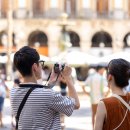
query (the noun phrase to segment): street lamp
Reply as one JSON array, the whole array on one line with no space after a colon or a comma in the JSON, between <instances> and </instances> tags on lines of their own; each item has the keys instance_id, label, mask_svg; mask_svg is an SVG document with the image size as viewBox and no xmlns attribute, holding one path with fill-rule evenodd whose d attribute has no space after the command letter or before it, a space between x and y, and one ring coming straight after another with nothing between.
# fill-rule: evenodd
<instances>
[{"instance_id":1,"label":"street lamp","mask_svg":"<svg viewBox=\"0 0 130 130\"><path fill-rule=\"evenodd\" d=\"M65 51L66 49L71 47L72 45L70 41L70 37L69 33L68 33L66 28L69 24L67 20L68 20L68 14L64 13L62 13L60 20L59 26L63 27L62 28L61 31L61 35L59 41L59 46L61 51Z\"/></svg>"}]
</instances>

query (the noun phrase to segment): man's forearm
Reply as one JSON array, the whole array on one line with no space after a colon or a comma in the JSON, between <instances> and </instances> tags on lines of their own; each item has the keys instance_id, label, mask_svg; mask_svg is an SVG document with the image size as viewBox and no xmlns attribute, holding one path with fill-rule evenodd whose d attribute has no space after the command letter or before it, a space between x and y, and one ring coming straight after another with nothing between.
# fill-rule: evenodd
<instances>
[{"instance_id":1,"label":"man's forearm","mask_svg":"<svg viewBox=\"0 0 130 130\"><path fill-rule=\"evenodd\" d=\"M75 99L75 109L78 109L80 106L80 104L78 96L76 90L75 91L73 80L71 76L66 78L66 82L68 87L69 95L69 97L71 97Z\"/></svg>"}]
</instances>

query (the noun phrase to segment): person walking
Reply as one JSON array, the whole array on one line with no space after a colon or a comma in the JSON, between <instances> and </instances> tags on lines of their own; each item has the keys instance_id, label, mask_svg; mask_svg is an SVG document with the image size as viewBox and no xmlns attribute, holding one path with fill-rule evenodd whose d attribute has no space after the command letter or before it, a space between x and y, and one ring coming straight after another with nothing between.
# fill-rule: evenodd
<instances>
[{"instance_id":1,"label":"person walking","mask_svg":"<svg viewBox=\"0 0 130 130\"><path fill-rule=\"evenodd\" d=\"M100 65L99 64L96 68L96 71L92 74L88 76L85 82L85 86L86 85L90 87L90 92L88 94L90 97L91 102L92 116L92 122L94 128L94 123L96 111L97 109L97 105L101 98L102 99L105 95L105 88L107 84L107 82L103 75L105 70L105 67Z\"/></svg>"},{"instance_id":2,"label":"person walking","mask_svg":"<svg viewBox=\"0 0 130 130\"><path fill-rule=\"evenodd\" d=\"M99 103L97 108L96 119L95 123L94 130L130 130L130 93L127 93L124 89L128 84L129 79L130 75L130 63L127 61L123 59L114 59L110 61L108 65L107 74L108 87L110 88L112 92L112 96L111 97L102 99Z\"/></svg>"},{"instance_id":3,"label":"person walking","mask_svg":"<svg viewBox=\"0 0 130 130\"><path fill-rule=\"evenodd\" d=\"M14 58L14 64L15 66L21 74L23 78L23 83L20 83L19 87L16 88L16 87L11 90L11 96L10 94L11 100L11 107L13 115L16 116L16 129L23 130L32 130L30 129L37 130L42 130L40 129L49 130L61 130L60 117L60 113L64 113L65 115L70 116L73 112L74 109L79 109L80 105L79 99L75 89L73 83L71 76L71 69L72 68L67 65L65 65L64 69L60 74L61 76L65 78L68 88L69 96L62 96L60 93L56 92L48 86L42 85L37 83L37 76L41 75L42 69L43 61L40 61L39 55L37 51L31 47L25 46L19 50L15 53ZM54 73L54 71L51 72ZM57 77L52 77L55 78ZM25 99L26 96L26 101Z\"/></svg>"},{"instance_id":4,"label":"person walking","mask_svg":"<svg viewBox=\"0 0 130 130\"><path fill-rule=\"evenodd\" d=\"M9 90L5 83L5 78L4 74L1 73L0 76L0 127L4 127L3 122L3 112L2 114L3 110L4 103L7 93L8 95Z\"/></svg>"}]
</instances>

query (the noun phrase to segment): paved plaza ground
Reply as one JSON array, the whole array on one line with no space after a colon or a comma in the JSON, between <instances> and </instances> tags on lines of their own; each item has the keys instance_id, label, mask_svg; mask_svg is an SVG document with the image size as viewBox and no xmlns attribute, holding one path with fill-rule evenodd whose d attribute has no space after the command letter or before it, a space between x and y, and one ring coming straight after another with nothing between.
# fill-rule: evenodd
<instances>
[{"instance_id":1,"label":"paved plaza ground","mask_svg":"<svg viewBox=\"0 0 130 130\"><path fill-rule=\"evenodd\" d=\"M89 97L82 93L82 95L80 92L79 96L81 104L81 105L80 109L75 111L71 117L65 117L65 122L66 126L65 130L92 130L91 119L91 113L90 106ZM9 99L6 99L4 107L4 113L3 117L4 121L4 124L6 128L0 128L0 130L11 130L11 118L10 103Z\"/></svg>"}]
</instances>

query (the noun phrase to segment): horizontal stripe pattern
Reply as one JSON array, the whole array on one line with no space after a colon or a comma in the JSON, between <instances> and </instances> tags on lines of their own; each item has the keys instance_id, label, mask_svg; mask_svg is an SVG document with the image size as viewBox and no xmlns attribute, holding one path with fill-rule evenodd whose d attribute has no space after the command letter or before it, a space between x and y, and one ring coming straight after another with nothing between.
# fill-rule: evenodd
<instances>
[{"instance_id":1,"label":"horizontal stripe pattern","mask_svg":"<svg viewBox=\"0 0 130 130\"><path fill-rule=\"evenodd\" d=\"M19 124L19 130L61 130L60 119L60 113L64 113L65 115L70 116L74 110L75 100L66 96L63 96L60 94L51 89L39 88L35 88L29 96L26 102L20 115ZM15 117L18 110L18 108L24 97L29 89L28 87L26 88L27 87L21 88L21 87L19 88L12 88L10 98L11 96L11 105L12 113Z\"/></svg>"}]
</instances>

